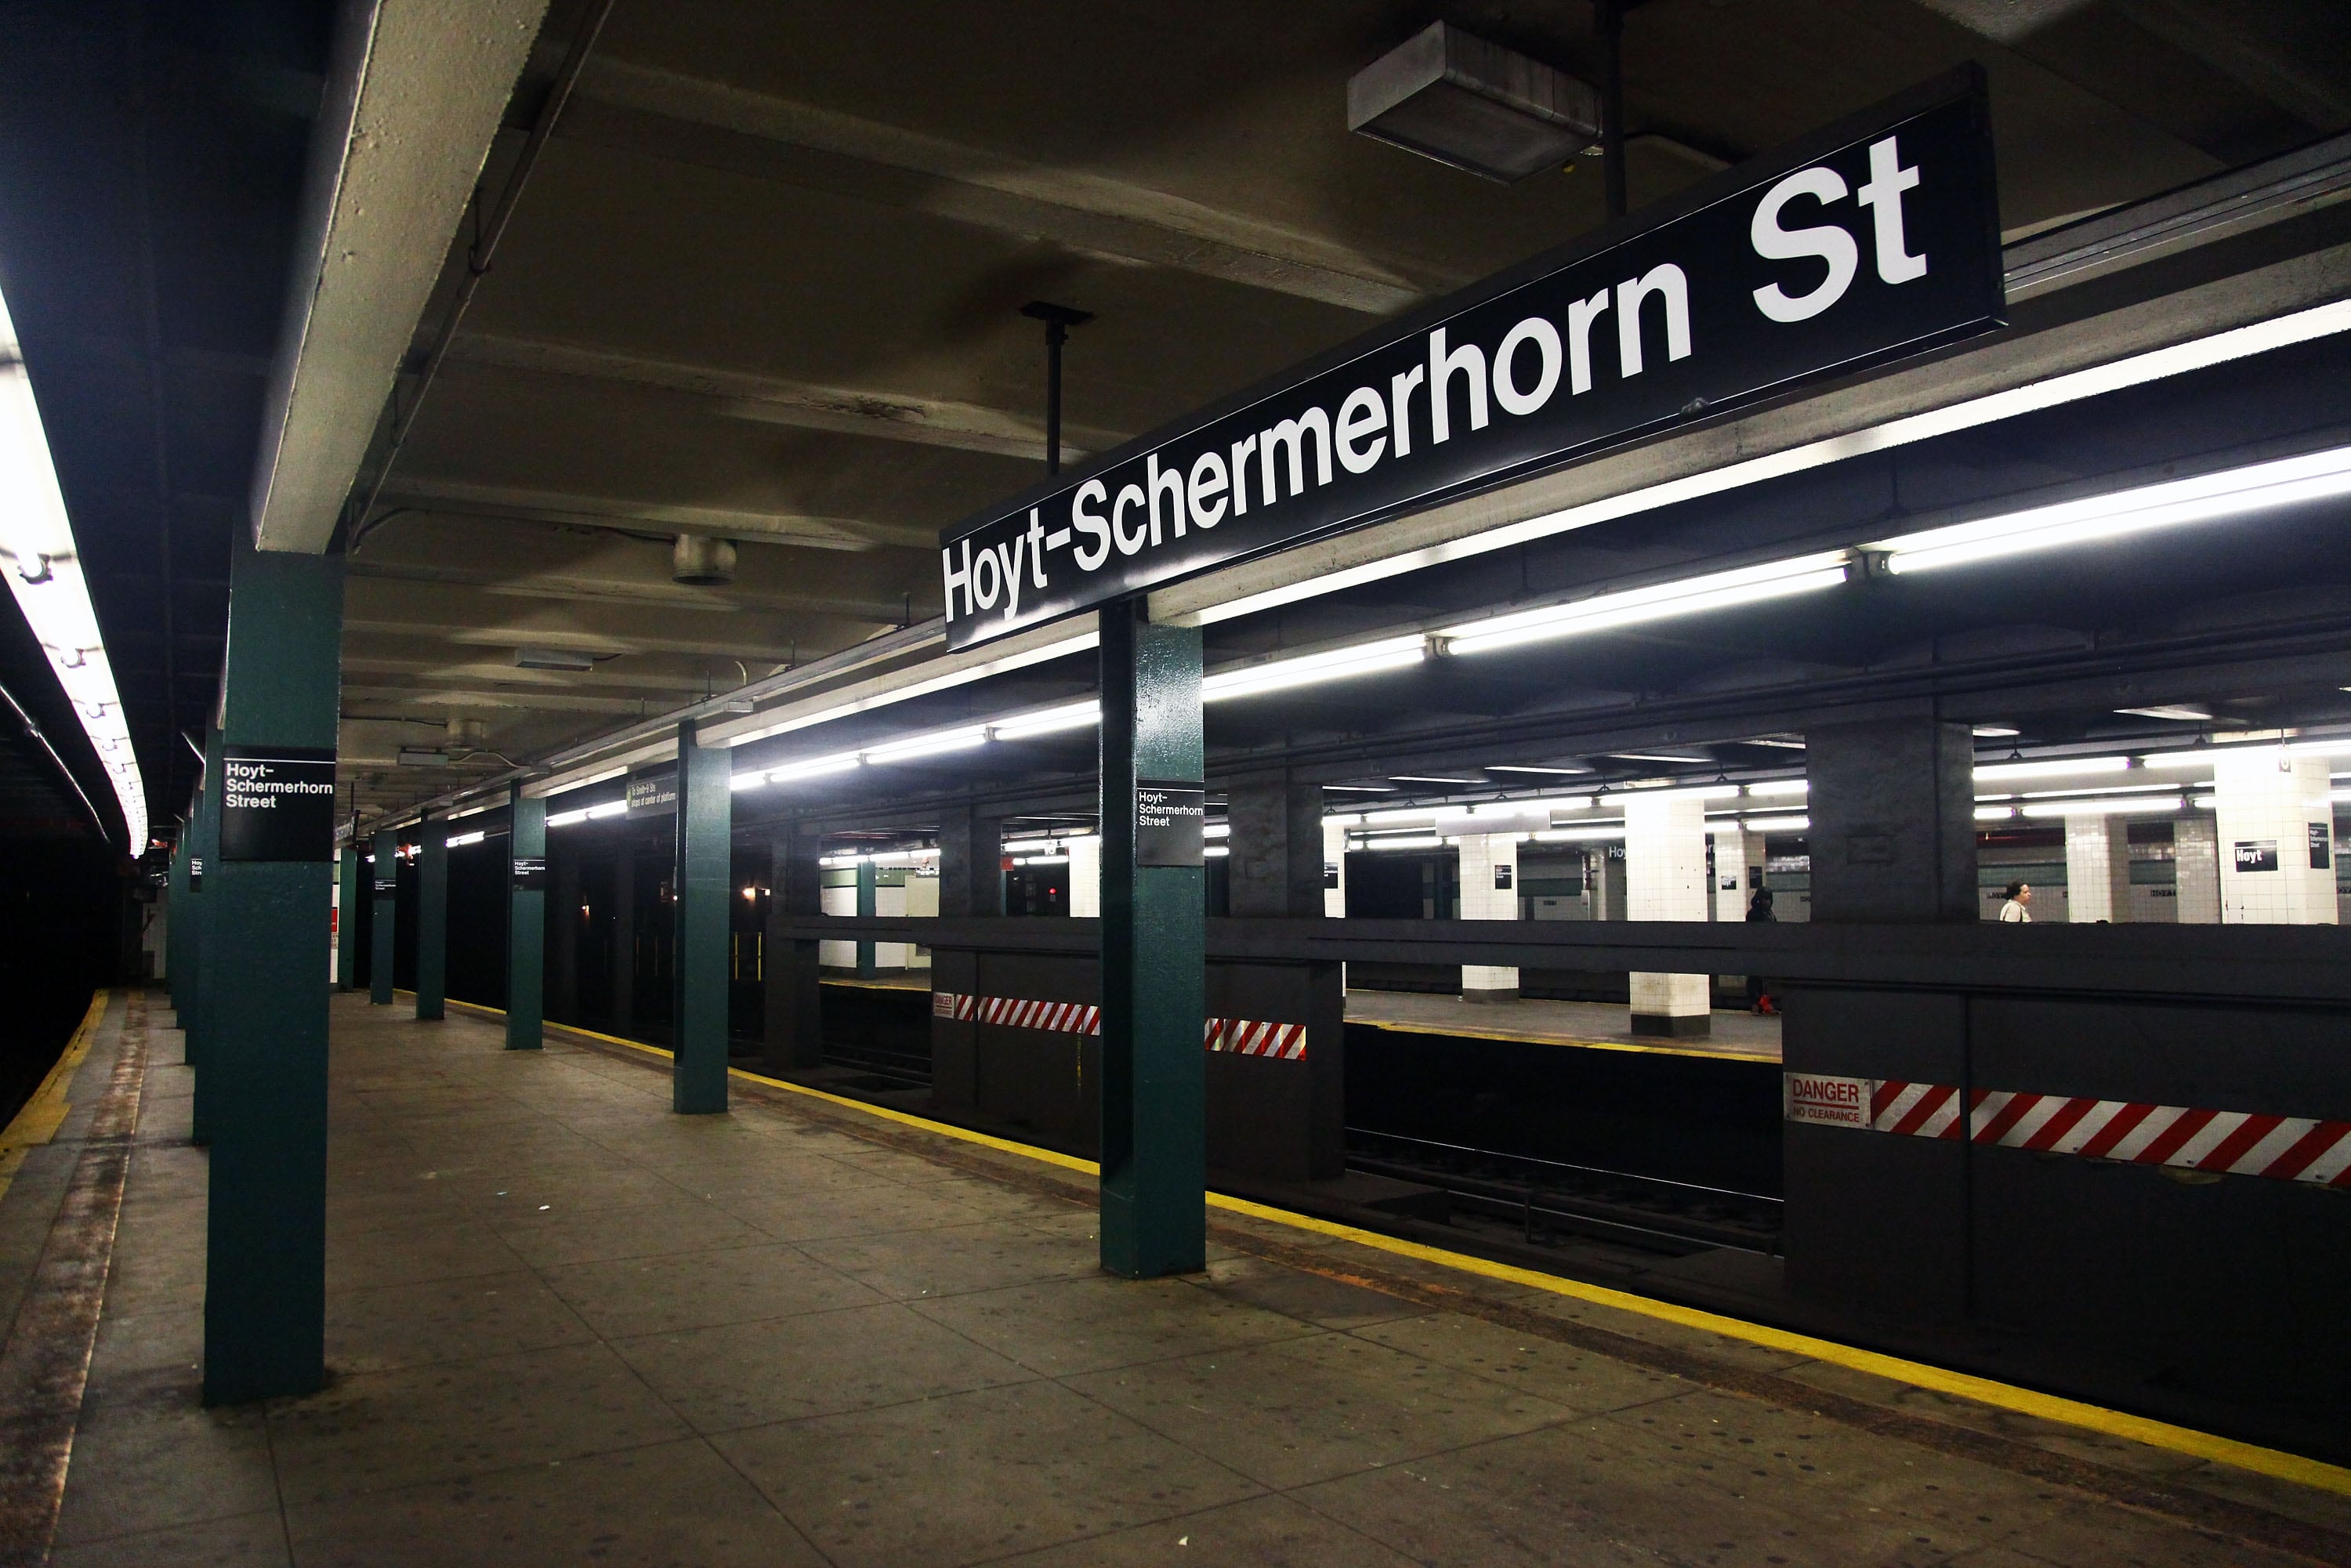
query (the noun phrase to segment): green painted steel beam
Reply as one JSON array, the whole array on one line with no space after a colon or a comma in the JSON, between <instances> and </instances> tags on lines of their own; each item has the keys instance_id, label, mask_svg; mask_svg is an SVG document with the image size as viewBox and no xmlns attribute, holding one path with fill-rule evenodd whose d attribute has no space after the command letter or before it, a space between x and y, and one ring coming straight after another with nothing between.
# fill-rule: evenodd
<instances>
[{"instance_id":1,"label":"green painted steel beam","mask_svg":"<svg viewBox=\"0 0 2351 1568\"><path fill-rule=\"evenodd\" d=\"M192 976L187 1011L182 1017L184 1062L192 1069L191 1142L205 1147L211 1141L210 1097L203 1068L210 1039L209 1005L218 988L206 927L218 900L218 816L223 741L218 727L208 727L204 784L196 804L191 866L191 907L194 915L190 946Z\"/></svg>"},{"instance_id":2,"label":"green painted steel beam","mask_svg":"<svg viewBox=\"0 0 2351 1568\"><path fill-rule=\"evenodd\" d=\"M371 912L370 1000L372 1005L390 1006L394 998L397 903L398 835L390 829L375 833L371 881Z\"/></svg>"},{"instance_id":3,"label":"green painted steel beam","mask_svg":"<svg viewBox=\"0 0 2351 1568\"><path fill-rule=\"evenodd\" d=\"M861 917L872 917L878 914L878 877L876 868L870 860L859 860L854 868L854 888L855 914ZM876 944L871 940L861 940L854 945L855 974L862 978L872 979L877 974Z\"/></svg>"},{"instance_id":4,"label":"green painted steel beam","mask_svg":"<svg viewBox=\"0 0 2351 1568\"><path fill-rule=\"evenodd\" d=\"M525 798L518 784L512 788L509 799L508 911L506 1044L507 1050L536 1050L543 1048L545 978L547 808L544 798ZM522 862L536 862L537 872L527 873Z\"/></svg>"},{"instance_id":5,"label":"green painted steel beam","mask_svg":"<svg viewBox=\"0 0 2351 1568\"><path fill-rule=\"evenodd\" d=\"M346 993L357 988L357 913L361 894L360 853L356 841L343 846L338 854L336 936L336 988Z\"/></svg>"},{"instance_id":6,"label":"green painted steel beam","mask_svg":"<svg viewBox=\"0 0 2351 1568\"><path fill-rule=\"evenodd\" d=\"M418 875L415 1018L424 1021L442 1020L445 1015L448 890L448 820L434 816L418 824L419 849L415 862Z\"/></svg>"},{"instance_id":7,"label":"green painted steel beam","mask_svg":"<svg viewBox=\"0 0 2351 1568\"><path fill-rule=\"evenodd\" d=\"M701 747L689 722L680 727L675 829L675 901L674 928L674 1110L682 1113L717 1113L727 1109L728 956L731 925L731 754L726 748Z\"/></svg>"},{"instance_id":8,"label":"green painted steel beam","mask_svg":"<svg viewBox=\"0 0 2351 1568\"><path fill-rule=\"evenodd\" d=\"M1101 1259L1105 1270L1135 1279L1193 1271L1205 1267L1205 870L1196 852L1191 864L1143 864L1138 846L1138 795L1146 780L1199 785L1203 776L1202 642L1198 629L1151 625L1142 599L1101 611L1102 989Z\"/></svg>"}]
</instances>

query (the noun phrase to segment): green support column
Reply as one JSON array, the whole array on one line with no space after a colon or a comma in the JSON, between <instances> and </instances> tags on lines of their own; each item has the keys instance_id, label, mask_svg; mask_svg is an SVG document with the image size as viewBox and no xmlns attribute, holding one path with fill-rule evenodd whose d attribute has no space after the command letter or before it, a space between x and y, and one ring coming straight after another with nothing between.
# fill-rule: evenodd
<instances>
[{"instance_id":1,"label":"green support column","mask_svg":"<svg viewBox=\"0 0 2351 1568\"><path fill-rule=\"evenodd\" d=\"M187 961L187 930L193 918L186 870L192 831L187 821L183 818L169 866L166 898L167 934L165 964L168 996L176 1014L183 1015L186 1009Z\"/></svg>"},{"instance_id":2,"label":"green support column","mask_svg":"<svg viewBox=\"0 0 2351 1568\"><path fill-rule=\"evenodd\" d=\"M211 1133L204 1318L204 1396L210 1405L306 1394L323 1386L329 993L315 938L326 921L333 873L330 827L305 860L225 860L207 873L210 922L205 1056L200 1073L210 1099ZM339 729L342 569L341 559L256 549L241 528L233 559L222 740L226 747L333 756Z\"/></svg>"},{"instance_id":3,"label":"green support column","mask_svg":"<svg viewBox=\"0 0 2351 1568\"><path fill-rule=\"evenodd\" d=\"M869 859L859 859L854 868L855 915L862 917L873 917L877 913L877 870ZM855 974L862 978L874 978L877 973L875 944L870 940L860 940L854 946Z\"/></svg>"},{"instance_id":4,"label":"green support column","mask_svg":"<svg viewBox=\"0 0 2351 1568\"><path fill-rule=\"evenodd\" d=\"M1154 834L1138 835L1138 794L1147 781L1199 787L1203 776L1202 643L1199 630L1153 625L1140 599L1101 611L1102 1003L1101 1259L1109 1272L1140 1279L1196 1270L1205 1267L1205 871L1196 837L1186 858L1155 852ZM1189 864L1139 863L1180 858Z\"/></svg>"},{"instance_id":5,"label":"green support column","mask_svg":"<svg viewBox=\"0 0 2351 1568\"><path fill-rule=\"evenodd\" d=\"M371 873L371 1004L391 1006L394 998L398 837L396 831L385 829L375 835Z\"/></svg>"},{"instance_id":6,"label":"green support column","mask_svg":"<svg viewBox=\"0 0 2351 1568\"><path fill-rule=\"evenodd\" d=\"M420 1020L440 1020L445 1016L445 991L448 871L447 852L448 827L446 818L431 817L419 823L416 977L414 1017Z\"/></svg>"},{"instance_id":7,"label":"green support column","mask_svg":"<svg viewBox=\"0 0 2351 1568\"><path fill-rule=\"evenodd\" d=\"M191 906L194 918L190 938L191 978L187 1010L180 1016L183 1037L183 1061L193 1071L191 1101L191 1142L199 1147L210 1145L212 1134L210 1086L204 1070L213 1035L212 1012L220 984L214 956L218 948L218 803L222 749L222 733L216 727L208 729L204 784L193 818L194 841L190 870ZM207 941L208 925L214 939Z\"/></svg>"},{"instance_id":8,"label":"green support column","mask_svg":"<svg viewBox=\"0 0 2351 1568\"><path fill-rule=\"evenodd\" d=\"M525 798L518 784L510 791L509 885L506 1044L507 1050L537 1050L542 1048L545 980L544 951L547 891L547 809L544 798Z\"/></svg>"},{"instance_id":9,"label":"green support column","mask_svg":"<svg viewBox=\"0 0 2351 1568\"><path fill-rule=\"evenodd\" d=\"M337 990L347 992L356 988L357 939L357 913L360 893L360 862L356 841L343 845L338 857L336 956Z\"/></svg>"},{"instance_id":10,"label":"green support column","mask_svg":"<svg viewBox=\"0 0 2351 1568\"><path fill-rule=\"evenodd\" d=\"M676 805L674 1025L674 1110L683 1113L716 1113L727 1109L728 969L731 825L730 752L699 746L690 723L680 726Z\"/></svg>"}]
</instances>

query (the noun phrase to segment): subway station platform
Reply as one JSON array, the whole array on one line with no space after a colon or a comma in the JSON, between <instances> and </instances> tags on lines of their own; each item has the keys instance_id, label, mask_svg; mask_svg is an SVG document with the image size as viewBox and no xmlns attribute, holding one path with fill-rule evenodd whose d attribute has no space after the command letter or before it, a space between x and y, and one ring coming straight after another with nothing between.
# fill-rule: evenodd
<instances>
[{"instance_id":1,"label":"subway station platform","mask_svg":"<svg viewBox=\"0 0 2351 1568\"><path fill-rule=\"evenodd\" d=\"M542 1053L507 1053L495 1023L464 1014L430 1025L347 996L334 1003L328 1322L331 1385L318 1396L211 1412L199 1405L206 1155L187 1143L190 1075L161 994L117 993L57 1095L68 1108L0 1200L0 1287L14 1326L0 1361L12 1525L54 1509L57 1564L655 1563L1969 1563L2286 1564L2351 1558L2351 1474L2112 1415L1217 1199L1206 1274L1135 1284L1098 1272L1087 1170L737 1074L729 1114L675 1116L661 1055L555 1038Z\"/></svg>"}]
</instances>

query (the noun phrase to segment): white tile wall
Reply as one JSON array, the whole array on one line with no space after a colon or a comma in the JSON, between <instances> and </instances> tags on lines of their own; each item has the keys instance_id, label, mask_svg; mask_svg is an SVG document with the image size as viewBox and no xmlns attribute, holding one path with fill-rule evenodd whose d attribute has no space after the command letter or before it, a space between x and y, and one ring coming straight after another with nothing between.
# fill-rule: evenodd
<instances>
[{"instance_id":1,"label":"white tile wall","mask_svg":"<svg viewBox=\"0 0 2351 1568\"><path fill-rule=\"evenodd\" d=\"M2187 924L2218 924L2220 917L2220 891L2217 825L2212 815L2193 811L2175 823L2174 838L2175 888L2178 923Z\"/></svg>"},{"instance_id":2,"label":"white tile wall","mask_svg":"<svg viewBox=\"0 0 2351 1568\"><path fill-rule=\"evenodd\" d=\"M1322 829L1323 860L1326 865L1337 867L1339 884L1336 888L1326 886L1323 894L1323 908L1326 918L1343 918L1346 913L1345 874L1346 854L1346 835L1343 824L1326 821Z\"/></svg>"},{"instance_id":3,"label":"white tile wall","mask_svg":"<svg viewBox=\"0 0 2351 1568\"><path fill-rule=\"evenodd\" d=\"M1099 917L1101 911L1101 876L1102 851L1099 838L1069 841L1065 846L1069 857L1068 891L1070 913L1072 917Z\"/></svg>"},{"instance_id":4,"label":"white tile wall","mask_svg":"<svg viewBox=\"0 0 2351 1568\"><path fill-rule=\"evenodd\" d=\"M1653 797L1631 796L1626 800L1626 919L1633 920L1708 920L1707 832L1703 801L1694 794L1661 794ZM1631 1009L1635 1016L1669 1017L1704 1016L1710 1011L1709 980L1707 975L1635 974L1630 977Z\"/></svg>"},{"instance_id":5,"label":"white tile wall","mask_svg":"<svg viewBox=\"0 0 2351 1568\"><path fill-rule=\"evenodd\" d=\"M1759 883L1765 854L1764 836L1745 831L1734 826L1709 828L1714 852L1713 918L1722 922L1743 922L1751 893L1750 882Z\"/></svg>"},{"instance_id":6,"label":"white tile wall","mask_svg":"<svg viewBox=\"0 0 2351 1568\"><path fill-rule=\"evenodd\" d=\"M2215 812L2222 922L2229 924L2337 924L2335 875L2331 864L2333 821L2328 766L2323 758L2289 758L2280 747L2263 747L2245 752L2215 756ZM2238 869L2238 845L2272 845L2278 868L2272 872ZM2330 847L2326 869L2310 866L2310 842L2314 829Z\"/></svg>"},{"instance_id":7,"label":"white tile wall","mask_svg":"<svg viewBox=\"0 0 2351 1568\"><path fill-rule=\"evenodd\" d=\"M1519 916L1520 896L1517 887L1518 834L1468 835L1458 839L1459 917L1470 920L1515 920ZM1488 966L1462 966L1461 981L1465 997L1475 992L1515 991L1520 980L1516 967ZM1494 886L1497 868L1509 868L1512 886L1507 890Z\"/></svg>"},{"instance_id":8,"label":"white tile wall","mask_svg":"<svg viewBox=\"0 0 2351 1568\"><path fill-rule=\"evenodd\" d=\"M2117 817L2071 815L2064 818L2067 883L2067 919L2073 923L2121 922L2129 918L2128 854L2126 820Z\"/></svg>"}]
</instances>

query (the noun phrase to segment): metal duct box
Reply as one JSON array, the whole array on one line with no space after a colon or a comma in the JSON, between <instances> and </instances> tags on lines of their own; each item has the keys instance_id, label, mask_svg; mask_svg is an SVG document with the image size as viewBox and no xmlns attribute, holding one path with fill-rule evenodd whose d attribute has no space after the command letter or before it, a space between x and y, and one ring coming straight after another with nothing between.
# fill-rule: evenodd
<instances>
[{"instance_id":1,"label":"metal duct box","mask_svg":"<svg viewBox=\"0 0 2351 1568\"><path fill-rule=\"evenodd\" d=\"M519 668L547 671L582 673L592 671L595 662L590 654L580 651L538 647L519 647L515 652L515 665Z\"/></svg>"},{"instance_id":2,"label":"metal duct box","mask_svg":"<svg viewBox=\"0 0 2351 1568\"><path fill-rule=\"evenodd\" d=\"M1600 137L1600 100L1596 89L1546 65L1438 22L1353 77L1348 85L1349 129L1504 183L1565 163L1595 143Z\"/></svg>"}]
</instances>

